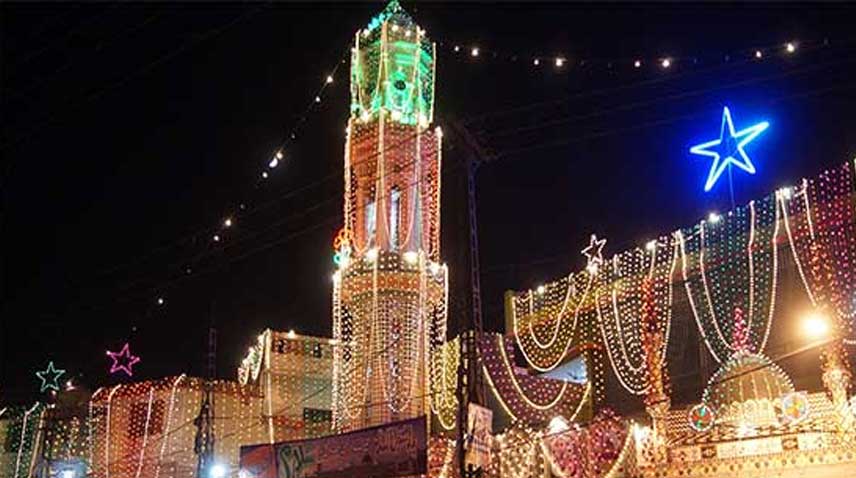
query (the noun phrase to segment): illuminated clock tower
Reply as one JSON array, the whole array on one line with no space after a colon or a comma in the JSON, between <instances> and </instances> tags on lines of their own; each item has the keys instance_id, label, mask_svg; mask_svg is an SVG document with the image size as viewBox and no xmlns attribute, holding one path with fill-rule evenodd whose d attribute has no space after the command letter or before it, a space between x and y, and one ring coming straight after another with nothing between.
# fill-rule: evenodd
<instances>
[{"instance_id":1,"label":"illuminated clock tower","mask_svg":"<svg viewBox=\"0 0 856 478\"><path fill-rule=\"evenodd\" d=\"M354 36L351 58L351 103L344 162L344 227L336 246L339 268L334 277L333 304L334 339L333 418L336 431L345 431L429 414L432 385L430 363L433 350L445 339L447 270L440 262L440 211L441 129L432 127L434 94L435 46L395 0Z\"/></svg>"}]
</instances>

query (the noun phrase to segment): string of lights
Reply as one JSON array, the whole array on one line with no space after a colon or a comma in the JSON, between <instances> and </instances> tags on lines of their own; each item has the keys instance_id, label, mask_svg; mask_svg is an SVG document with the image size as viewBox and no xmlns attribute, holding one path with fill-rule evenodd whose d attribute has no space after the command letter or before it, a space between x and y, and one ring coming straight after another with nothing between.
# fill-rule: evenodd
<instances>
[{"instance_id":1,"label":"string of lights","mask_svg":"<svg viewBox=\"0 0 856 478\"><path fill-rule=\"evenodd\" d=\"M219 245L221 240L226 238L226 231L237 224L239 219L236 214L231 214L226 216L221 225L213 227L206 227L182 238L185 242L189 237L209 237L214 245ZM555 146L562 144L567 144L567 141L562 141L555 144L549 144L539 145L535 147L522 148L518 150L511 150L503 152L502 156L506 157L541 148ZM332 173L306 187L301 187L296 190L287 192L283 197L290 197L320 183L325 182L338 177L338 173ZM259 208L248 209L246 203L240 203L236 209L242 217L246 217L256 210L264 209L268 206L276 204L275 200L266 203ZM183 263L176 266L176 269L180 268L181 272L186 275L195 273L195 269L188 265L190 261L183 261ZM574 140L578 141L600 137L611 132L599 132L594 134L585 136ZM282 151L282 148L278 148L268 163L268 171L271 163L276 165L280 163L276 153ZM319 92L323 93L324 89L332 84L332 82L328 82L329 78L325 77L323 84L319 87ZM642 127L648 127L671 121L662 121L639 126ZM156 300L161 306L164 300L162 296L159 295ZM602 94L615 89L604 89ZM199 256L205 256L207 251L203 251ZM293 135L288 135L286 139L291 139ZM674 118L675 121L686 118ZM153 287L152 290L158 290L158 287ZM693 118L696 115L686 115ZM501 114L505 112L497 112L496 114ZM316 103L311 103L310 107L314 105ZM513 111L514 109L505 111Z\"/></svg>"},{"instance_id":2,"label":"string of lights","mask_svg":"<svg viewBox=\"0 0 856 478\"><path fill-rule=\"evenodd\" d=\"M565 53L555 53L551 55L514 53L488 48L474 44L465 47L463 43L438 42L438 45L444 52L461 61L476 62L486 62L492 60L505 63L514 63L533 70L548 70L565 73L576 71L598 69L616 72L638 72L653 69L664 71L678 67L689 68L712 63L731 63L741 61L767 61L777 57L781 58L796 54L798 50L807 51L830 46L830 40L826 38L819 41L806 40L800 41L795 40L772 43L726 52L718 52L716 58L709 54L672 55L666 54L653 55L649 54L630 57L624 56L608 58L575 58Z\"/></svg>"}]
</instances>

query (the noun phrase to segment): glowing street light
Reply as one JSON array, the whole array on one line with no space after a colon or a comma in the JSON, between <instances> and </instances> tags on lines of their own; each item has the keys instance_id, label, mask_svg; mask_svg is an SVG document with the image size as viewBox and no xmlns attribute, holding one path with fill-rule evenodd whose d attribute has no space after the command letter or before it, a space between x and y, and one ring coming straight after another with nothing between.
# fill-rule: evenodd
<instances>
[{"instance_id":1,"label":"glowing street light","mask_svg":"<svg viewBox=\"0 0 856 478\"><path fill-rule=\"evenodd\" d=\"M222 464L218 463L214 463L211 467L209 471L209 478L225 478L228 472L227 468Z\"/></svg>"},{"instance_id":2,"label":"glowing street light","mask_svg":"<svg viewBox=\"0 0 856 478\"><path fill-rule=\"evenodd\" d=\"M829 335L830 331L829 323L826 317L820 313L814 312L803 319L802 327L804 332L809 338L816 339L820 339Z\"/></svg>"}]
</instances>

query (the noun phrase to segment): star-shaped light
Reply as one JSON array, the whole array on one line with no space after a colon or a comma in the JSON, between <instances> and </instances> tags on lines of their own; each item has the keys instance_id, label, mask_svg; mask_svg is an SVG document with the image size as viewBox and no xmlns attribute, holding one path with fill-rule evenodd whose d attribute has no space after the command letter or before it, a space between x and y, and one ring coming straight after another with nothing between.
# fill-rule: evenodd
<instances>
[{"instance_id":1,"label":"star-shaped light","mask_svg":"<svg viewBox=\"0 0 856 478\"><path fill-rule=\"evenodd\" d=\"M590 240L590 244L580 252L587 257L587 264L586 269L591 273L596 272L598 267L603 263L602 250L606 242L606 239L602 239L598 240L595 234L592 234Z\"/></svg>"},{"instance_id":2,"label":"star-shaped light","mask_svg":"<svg viewBox=\"0 0 856 478\"><path fill-rule=\"evenodd\" d=\"M140 361L140 357L132 355L129 350L129 344L126 342L120 352L113 352L108 350L106 353L113 361L110 370L111 374L121 371L125 372L128 376L133 376L132 366Z\"/></svg>"},{"instance_id":3,"label":"star-shaped light","mask_svg":"<svg viewBox=\"0 0 856 478\"><path fill-rule=\"evenodd\" d=\"M699 155L713 157L713 162L704 188L706 192L711 190L723 172L732 164L750 174L755 174L755 167L745 152L744 147L769 127L769 122L762 122L736 132L728 106L723 108L723 112L720 135L719 139L699 144L690 148L690 153Z\"/></svg>"},{"instance_id":4,"label":"star-shaped light","mask_svg":"<svg viewBox=\"0 0 856 478\"><path fill-rule=\"evenodd\" d=\"M60 391L59 378L65 373L65 369L56 369L53 362L50 361L46 370L36 372L36 376L41 380L40 392L43 392L48 389L52 389L55 391Z\"/></svg>"}]
</instances>

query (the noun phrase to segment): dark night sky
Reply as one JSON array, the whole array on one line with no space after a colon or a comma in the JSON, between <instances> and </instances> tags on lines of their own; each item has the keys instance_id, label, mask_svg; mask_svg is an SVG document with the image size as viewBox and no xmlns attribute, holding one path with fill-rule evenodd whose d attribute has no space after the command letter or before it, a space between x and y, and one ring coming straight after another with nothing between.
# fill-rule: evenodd
<instances>
[{"instance_id":1,"label":"dark night sky","mask_svg":"<svg viewBox=\"0 0 856 478\"><path fill-rule=\"evenodd\" d=\"M382 3L2 4L2 186L3 304L0 335L0 400L33 398L38 384L32 374L52 360L90 387L113 383L104 349L118 349L126 340L142 358L137 377L148 378L184 372L203 374L206 330L213 318L219 331L219 375L229 378L247 346L264 327L330 335L331 239L341 223L341 171L348 98L343 67L321 105L311 112L285 164L260 188L257 176L278 141L300 118L326 73L347 51L352 34L382 8ZM436 111L441 125L460 120L494 152L507 153L478 173L481 255L488 327L502 324L502 291L529 287L583 265L579 252L592 231L609 239L608 255L698 220L710 210L728 208L722 191L704 195L701 189L709 162L686 154L689 145L717 135L722 105L730 104L738 126L764 118L773 124L752 152L759 174L737 178L738 203L856 156L856 8L842 5L608 4L403 3L438 44ZM771 50L764 62L744 61L752 47L780 46L792 38L807 46L788 58ZM530 66L532 53L566 55L571 65L562 72ZM465 231L446 220L443 247L448 258L465 243ZM635 56L650 59L666 55L679 58L671 71L628 66ZM237 227L225 234L226 250L210 245L214 228L228 214L237 214ZM503 53L474 61L449 49L457 42ZM465 207L452 180L444 191L445 212ZM459 175L460 149L446 149L446 176ZM250 211L262 210L243 217L237 207L243 200ZM606 60L624 59L607 69Z\"/></svg>"}]
</instances>

